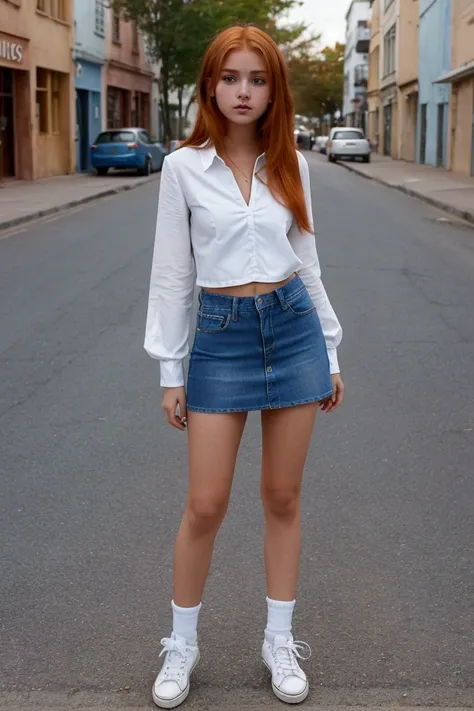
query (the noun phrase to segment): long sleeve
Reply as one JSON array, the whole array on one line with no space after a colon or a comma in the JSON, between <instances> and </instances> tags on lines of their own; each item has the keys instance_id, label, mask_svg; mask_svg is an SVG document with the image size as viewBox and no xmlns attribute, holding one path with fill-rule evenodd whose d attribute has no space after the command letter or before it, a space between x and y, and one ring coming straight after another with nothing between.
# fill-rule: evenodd
<instances>
[{"instance_id":1,"label":"long sleeve","mask_svg":"<svg viewBox=\"0 0 474 711\"><path fill-rule=\"evenodd\" d=\"M183 360L188 353L189 327L195 280L195 268L190 235L189 210L176 176L166 157L162 169L158 208L155 241L152 265L144 347L151 357L160 360L161 387L178 387L184 384Z\"/></svg>"},{"instance_id":2,"label":"long sleeve","mask_svg":"<svg viewBox=\"0 0 474 711\"><path fill-rule=\"evenodd\" d=\"M288 238L294 252L303 263L299 273L310 295L318 313L326 343L331 373L340 373L337 354L337 349L342 339L342 329L330 302L321 279L321 272L315 237L309 233L301 233L294 222L288 234ZM298 154L307 210L310 221L313 227L313 217L309 169L307 161L302 154Z\"/></svg>"}]
</instances>

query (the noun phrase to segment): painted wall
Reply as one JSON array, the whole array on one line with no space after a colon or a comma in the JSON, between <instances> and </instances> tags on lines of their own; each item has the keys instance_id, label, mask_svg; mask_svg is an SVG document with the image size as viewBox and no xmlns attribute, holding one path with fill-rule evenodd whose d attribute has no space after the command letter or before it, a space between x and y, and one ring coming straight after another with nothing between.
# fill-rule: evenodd
<instances>
[{"instance_id":1,"label":"painted wall","mask_svg":"<svg viewBox=\"0 0 474 711\"><path fill-rule=\"evenodd\" d=\"M343 111L343 115L346 116L354 112L354 107L353 100L356 95L356 88L354 85L354 74L356 66L364 64L368 66L368 56L364 60L364 54L356 52L357 30L357 24L359 20L364 20L368 21L370 16L370 3L365 0L354 0L346 16L346 44L344 62L344 74L347 78L344 94Z\"/></svg>"},{"instance_id":2,"label":"painted wall","mask_svg":"<svg viewBox=\"0 0 474 711\"><path fill-rule=\"evenodd\" d=\"M419 97L417 140L417 161L420 161L421 121L422 112L420 107L427 103L426 146L426 164L437 165L438 119L438 104L446 104L444 111L445 116L443 138L443 166L447 165L448 106L450 95L450 87L446 84L433 84L434 80L451 68L451 40L450 36L451 20L451 0L419 0Z\"/></svg>"},{"instance_id":3,"label":"painted wall","mask_svg":"<svg viewBox=\"0 0 474 711\"><path fill-rule=\"evenodd\" d=\"M102 33L96 25L96 0L74 0L75 40L75 55L83 58L103 64L105 60L106 43L105 36L105 29L107 26L107 9L104 7L104 32Z\"/></svg>"},{"instance_id":4,"label":"painted wall","mask_svg":"<svg viewBox=\"0 0 474 711\"><path fill-rule=\"evenodd\" d=\"M450 133L448 142L450 159L449 166L453 171L460 172L466 175L474 175L474 70L470 75L454 83L452 87L452 98L450 110ZM466 64L474 62L474 0L452 0L452 69L456 69Z\"/></svg>"}]
</instances>

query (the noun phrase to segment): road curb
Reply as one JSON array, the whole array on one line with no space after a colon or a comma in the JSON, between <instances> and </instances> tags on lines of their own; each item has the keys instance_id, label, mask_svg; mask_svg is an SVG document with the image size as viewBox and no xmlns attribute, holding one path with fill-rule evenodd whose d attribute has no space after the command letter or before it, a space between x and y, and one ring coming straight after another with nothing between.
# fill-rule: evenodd
<instances>
[{"instance_id":1,"label":"road curb","mask_svg":"<svg viewBox=\"0 0 474 711\"><path fill-rule=\"evenodd\" d=\"M63 204L18 217L8 220L0 221L0 231L5 230L23 224L35 221L39 219L64 212L80 205L95 201L124 192L133 190L159 178L160 172L149 177L138 180L132 183L122 185L112 188L107 188L96 193L77 199L69 201Z\"/></svg>"},{"instance_id":2,"label":"road curb","mask_svg":"<svg viewBox=\"0 0 474 711\"><path fill-rule=\"evenodd\" d=\"M377 177L370 175L359 170L350 164L338 160L337 164L343 167L347 170L364 178L374 182L397 190L412 197L416 198L432 206L442 210L462 219L470 224L474 225L474 213L464 211L438 199L432 198L402 185L395 185Z\"/></svg>"}]
</instances>

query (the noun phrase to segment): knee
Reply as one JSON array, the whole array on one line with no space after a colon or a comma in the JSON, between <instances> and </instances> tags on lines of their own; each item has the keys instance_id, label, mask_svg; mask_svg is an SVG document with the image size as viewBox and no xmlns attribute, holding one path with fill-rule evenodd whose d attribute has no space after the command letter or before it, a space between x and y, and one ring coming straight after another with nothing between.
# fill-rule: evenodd
<instances>
[{"instance_id":1,"label":"knee","mask_svg":"<svg viewBox=\"0 0 474 711\"><path fill-rule=\"evenodd\" d=\"M266 515L281 519L292 520L298 515L300 507L300 491L298 487L292 488L275 489L267 488L262 490L262 500Z\"/></svg>"},{"instance_id":2,"label":"knee","mask_svg":"<svg viewBox=\"0 0 474 711\"><path fill-rule=\"evenodd\" d=\"M186 509L186 514L190 528L195 536L201 536L209 534L213 532L217 532L225 516L227 508L227 501L222 501L210 499L203 499L195 498L188 501Z\"/></svg>"}]
</instances>

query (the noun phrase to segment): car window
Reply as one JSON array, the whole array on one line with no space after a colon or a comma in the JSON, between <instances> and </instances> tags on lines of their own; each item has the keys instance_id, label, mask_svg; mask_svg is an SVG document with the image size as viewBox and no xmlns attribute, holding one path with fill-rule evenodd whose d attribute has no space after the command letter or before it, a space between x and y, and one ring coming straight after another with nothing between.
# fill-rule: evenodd
<instances>
[{"instance_id":1,"label":"car window","mask_svg":"<svg viewBox=\"0 0 474 711\"><path fill-rule=\"evenodd\" d=\"M100 134L99 135L96 141L96 144L111 143L127 143L134 142L135 136L133 132L129 131L107 131Z\"/></svg>"},{"instance_id":2,"label":"car window","mask_svg":"<svg viewBox=\"0 0 474 711\"><path fill-rule=\"evenodd\" d=\"M139 133L139 137L142 143L149 144L151 143L148 133L145 131L140 131Z\"/></svg>"},{"instance_id":3,"label":"car window","mask_svg":"<svg viewBox=\"0 0 474 711\"><path fill-rule=\"evenodd\" d=\"M353 130L339 130L334 135L334 140L363 140L364 138L362 132Z\"/></svg>"}]
</instances>

